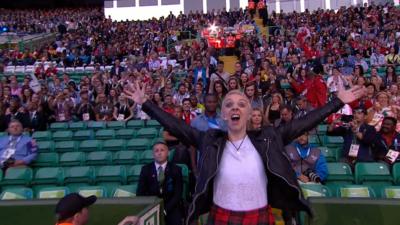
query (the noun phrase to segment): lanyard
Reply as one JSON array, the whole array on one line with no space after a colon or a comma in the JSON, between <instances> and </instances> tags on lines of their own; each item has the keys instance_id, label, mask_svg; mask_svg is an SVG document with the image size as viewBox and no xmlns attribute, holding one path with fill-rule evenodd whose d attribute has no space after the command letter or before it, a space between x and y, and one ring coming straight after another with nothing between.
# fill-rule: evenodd
<instances>
[{"instance_id":1,"label":"lanyard","mask_svg":"<svg viewBox=\"0 0 400 225\"><path fill-rule=\"evenodd\" d=\"M398 149L398 141L396 137L394 140L394 147L397 152ZM381 139L381 143L385 146L386 150L388 150L390 146L387 145L385 141Z\"/></svg>"},{"instance_id":2,"label":"lanyard","mask_svg":"<svg viewBox=\"0 0 400 225\"><path fill-rule=\"evenodd\" d=\"M301 156L301 152L299 148L300 147L296 147L296 149L300 157L303 159L302 154ZM305 157L303 158L307 158L308 157L310 153L311 147L310 146L307 150L307 153Z\"/></svg>"},{"instance_id":3,"label":"lanyard","mask_svg":"<svg viewBox=\"0 0 400 225\"><path fill-rule=\"evenodd\" d=\"M17 144L18 144L22 137L22 135L20 135L16 140L14 148ZM9 136L9 141L8 146L12 140L12 137L14 136Z\"/></svg>"}]
</instances>

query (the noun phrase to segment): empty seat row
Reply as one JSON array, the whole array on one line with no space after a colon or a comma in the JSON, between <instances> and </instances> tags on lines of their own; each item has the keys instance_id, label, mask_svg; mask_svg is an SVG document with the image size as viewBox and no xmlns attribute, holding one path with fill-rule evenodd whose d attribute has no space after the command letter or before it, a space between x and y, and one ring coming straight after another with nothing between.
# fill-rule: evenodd
<instances>
[{"instance_id":1,"label":"empty seat row","mask_svg":"<svg viewBox=\"0 0 400 225\"><path fill-rule=\"evenodd\" d=\"M150 149L153 143L164 140L159 138L152 139L144 138L135 138L127 140L121 139L99 140L94 140L72 141L74 140L66 141L36 141L40 152L51 152L55 151L60 152L83 151L101 151L99 150L108 151L131 150L146 150Z\"/></svg>"},{"instance_id":2,"label":"empty seat row","mask_svg":"<svg viewBox=\"0 0 400 225\"><path fill-rule=\"evenodd\" d=\"M73 131L69 130L59 131L37 131L32 134L32 138L38 141L45 141L52 140L57 141L76 140L80 140L97 139L101 140L112 139L116 138L119 139L129 139L137 137L138 138L155 138L159 136L160 132L157 128L141 128L137 130L129 128L125 128L123 129L114 130L112 129L103 129L95 131L91 130L81 130Z\"/></svg>"},{"instance_id":3,"label":"empty seat row","mask_svg":"<svg viewBox=\"0 0 400 225\"><path fill-rule=\"evenodd\" d=\"M345 163L328 163L328 176L326 181L326 185L333 189L337 189L341 185L348 185L357 184L368 185L372 189L379 193L381 188L384 186L390 186L394 184L400 185L400 163L395 164L392 169L392 174L387 164L383 163L373 162L375 163L357 163L355 166L354 176L349 165Z\"/></svg>"},{"instance_id":4,"label":"empty seat row","mask_svg":"<svg viewBox=\"0 0 400 225\"><path fill-rule=\"evenodd\" d=\"M30 168L9 168L4 175L0 183L3 189L3 190L8 187L23 186L34 186L38 187L51 185L56 186L65 185L73 187L77 187L98 184L125 184L136 183L139 179L141 169L143 165L125 166L121 165L100 166L96 167L92 166L55 167L47 167L39 168L34 170ZM182 169L182 171L185 183L188 183L188 177L189 169L184 165L178 164Z\"/></svg>"},{"instance_id":5,"label":"empty seat row","mask_svg":"<svg viewBox=\"0 0 400 225\"><path fill-rule=\"evenodd\" d=\"M109 122L101 121L92 121L82 122L84 121L76 122L61 122L51 123L50 125L50 129L53 130L78 130L91 129L96 130L109 128L111 129L134 128L138 129L139 128L143 128L147 127L152 128L159 128L162 126L155 120L131 120L127 122L123 121L107 121Z\"/></svg>"},{"instance_id":6,"label":"empty seat row","mask_svg":"<svg viewBox=\"0 0 400 225\"><path fill-rule=\"evenodd\" d=\"M77 188L74 190L66 186L52 186L39 188L36 190L26 187L20 187L8 188L3 191L0 195L0 200L32 199L34 198L39 199L59 199L72 192L77 192L83 196L86 197L93 195L97 196L98 198L107 197L132 197L136 196L137 184L133 184L131 185L117 185L114 187L108 188L104 186L84 186Z\"/></svg>"},{"instance_id":7,"label":"empty seat row","mask_svg":"<svg viewBox=\"0 0 400 225\"><path fill-rule=\"evenodd\" d=\"M334 188L328 186L317 184L302 184L301 187L303 193L306 198L311 197L328 197L351 198L383 198L400 199L400 186L382 186L377 189L375 189L368 185L340 185Z\"/></svg>"},{"instance_id":8,"label":"empty seat row","mask_svg":"<svg viewBox=\"0 0 400 225\"><path fill-rule=\"evenodd\" d=\"M108 151L94 151L85 153L80 151L78 152L70 152L60 153L52 152L40 153L37 158L33 163L34 168L41 167L66 166L100 165L123 164L135 165L133 164L143 164L148 163L154 161L153 150L137 151L125 150L127 151L118 151L114 152Z\"/></svg>"}]
</instances>

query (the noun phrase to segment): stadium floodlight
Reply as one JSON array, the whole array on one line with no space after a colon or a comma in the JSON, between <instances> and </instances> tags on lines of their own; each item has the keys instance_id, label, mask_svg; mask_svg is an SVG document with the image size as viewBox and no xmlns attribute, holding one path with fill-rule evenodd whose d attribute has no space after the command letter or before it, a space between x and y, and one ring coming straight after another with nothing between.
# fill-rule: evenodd
<instances>
[{"instance_id":1,"label":"stadium floodlight","mask_svg":"<svg viewBox=\"0 0 400 225\"><path fill-rule=\"evenodd\" d=\"M216 32L218 28L219 27L215 25L215 23L213 23L212 25L211 23L209 30L212 32Z\"/></svg>"}]
</instances>

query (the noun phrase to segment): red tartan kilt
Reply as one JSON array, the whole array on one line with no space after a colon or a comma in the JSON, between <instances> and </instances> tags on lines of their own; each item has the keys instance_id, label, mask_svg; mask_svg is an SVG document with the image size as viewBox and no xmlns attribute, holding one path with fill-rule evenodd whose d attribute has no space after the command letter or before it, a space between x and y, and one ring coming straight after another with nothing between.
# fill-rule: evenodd
<instances>
[{"instance_id":1,"label":"red tartan kilt","mask_svg":"<svg viewBox=\"0 0 400 225\"><path fill-rule=\"evenodd\" d=\"M269 225L270 219L267 206L259 209L248 211L233 211L222 208L216 205L213 205L208 216L207 225Z\"/></svg>"}]
</instances>

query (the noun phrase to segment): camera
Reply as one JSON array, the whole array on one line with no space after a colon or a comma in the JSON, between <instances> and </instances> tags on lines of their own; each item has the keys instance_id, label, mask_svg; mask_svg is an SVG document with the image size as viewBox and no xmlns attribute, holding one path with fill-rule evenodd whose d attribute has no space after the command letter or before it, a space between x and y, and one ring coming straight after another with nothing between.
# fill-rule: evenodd
<instances>
[{"instance_id":1,"label":"camera","mask_svg":"<svg viewBox=\"0 0 400 225\"><path fill-rule=\"evenodd\" d=\"M308 177L310 180L311 181L317 183L322 183L321 180L321 179L313 170L309 168L310 169L307 169L304 173L304 175Z\"/></svg>"},{"instance_id":2,"label":"camera","mask_svg":"<svg viewBox=\"0 0 400 225\"><path fill-rule=\"evenodd\" d=\"M14 158L11 158L7 159L5 162L4 160L3 166L4 168L8 168L9 167L15 163L15 159Z\"/></svg>"}]
</instances>

